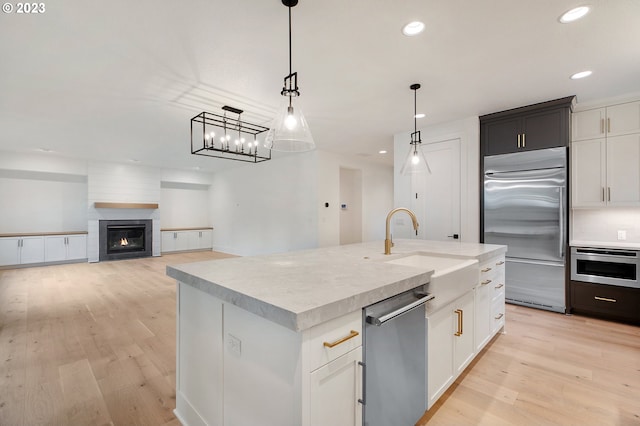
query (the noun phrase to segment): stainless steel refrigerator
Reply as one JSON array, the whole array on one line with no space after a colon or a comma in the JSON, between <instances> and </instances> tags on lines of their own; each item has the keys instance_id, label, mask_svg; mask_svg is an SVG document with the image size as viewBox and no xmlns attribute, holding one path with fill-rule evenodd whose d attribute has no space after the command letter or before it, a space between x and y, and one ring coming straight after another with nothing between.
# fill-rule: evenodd
<instances>
[{"instance_id":1,"label":"stainless steel refrigerator","mask_svg":"<svg viewBox=\"0 0 640 426\"><path fill-rule=\"evenodd\" d=\"M565 313L565 251L567 228L567 148L551 148L538 150L484 157L484 243L508 245L506 256L506 302Z\"/></svg>"}]
</instances>

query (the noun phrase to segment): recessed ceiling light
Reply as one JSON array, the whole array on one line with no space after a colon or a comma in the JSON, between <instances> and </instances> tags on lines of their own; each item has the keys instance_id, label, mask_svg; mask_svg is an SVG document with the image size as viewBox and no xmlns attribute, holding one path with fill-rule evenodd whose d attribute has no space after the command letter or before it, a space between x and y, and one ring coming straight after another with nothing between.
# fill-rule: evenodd
<instances>
[{"instance_id":1,"label":"recessed ceiling light","mask_svg":"<svg viewBox=\"0 0 640 426\"><path fill-rule=\"evenodd\" d=\"M37 151L45 153L50 153L54 152L53 150L46 148L39 147L41 148L36 148Z\"/></svg>"},{"instance_id":2,"label":"recessed ceiling light","mask_svg":"<svg viewBox=\"0 0 640 426\"><path fill-rule=\"evenodd\" d=\"M419 113L415 115L415 118L420 119L420 118L424 118L426 115L423 113Z\"/></svg>"},{"instance_id":3,"label":"recessed ceiling light","mask_svg":"<svg viewBox=\"0 0 640 426\"><path fill-rule=\"evenodd\" d=\"M130 162L135 163L139 163L142 161L134 158L132 158L128 160Z\"/></svg>"},{"instance_id":4,"label":"recessed ceiling light","mask_svg":"<svg viewBox=\"0 0 640 426\"><path fill-rule=\"evenodd\" d=\"M587 6L581 6L572 9L563 14L558 20L562 23L568 23L573 22L585 16L589 12L590 8Z\"/></svg>"},{"instance_id":5,"label":"recessed ceiling light","mask_svg":"<svg viewBox=\"0 0 640 426\"><path fill-rule=\"evenodd\" d=\"M385 154L388 152L385 150L381 150L380 149L379 154Z\"/></svg>"},{"instance_id":6,"label":"recessed ceiling light","mask_svg":"<svg viewBox=\"0 0 640 426\"><path fill-rule=\"evenodd\" d=\"M592 73L592 71L588 70L580 72L579 72L572 75L570 78L575 80L578 79L584 78L590 76Z\"/></svg>"},{"instance_id":7,"label":"recessed ceiling light","mask_svg":"<svg viewBox=\"0 0 640 426\"><path fill-rule=\"evenodd\" d=\"M422 22L418 21L414 21L407 24L403 27L402 32L405 36L414 36L421 33L425 28L425 24Z\"/></svg>"}]
</instances>

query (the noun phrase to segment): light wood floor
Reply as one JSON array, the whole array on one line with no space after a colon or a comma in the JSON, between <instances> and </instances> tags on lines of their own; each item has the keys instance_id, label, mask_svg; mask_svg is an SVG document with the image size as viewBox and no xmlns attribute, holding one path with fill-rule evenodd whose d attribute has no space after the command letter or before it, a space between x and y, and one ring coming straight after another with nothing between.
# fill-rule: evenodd
<instances>
[{"instance_id":1,"label":"light wood floor","mask_svg":"<svg viewBox=\"0 0 640 426\"><path fill-rule=\"evenodd\" d=\"M175 283L165 275L165 265L226 257L222 253L198 252L135 260L0 270L0 425L156 425L179 426L172 412L175 405ZM496 338L421 421L418 425L572 425L640 425L640 328L576 316L567 316L515 306L507 306L507 333Z\"/></svg>"}]
</instances>

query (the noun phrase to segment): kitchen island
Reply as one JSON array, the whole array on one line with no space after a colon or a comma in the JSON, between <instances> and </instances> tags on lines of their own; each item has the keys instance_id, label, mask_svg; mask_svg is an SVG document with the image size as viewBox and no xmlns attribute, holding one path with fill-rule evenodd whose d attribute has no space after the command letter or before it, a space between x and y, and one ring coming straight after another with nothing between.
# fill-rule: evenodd
<instances>
[{"instance_id":1,"label":"kitchen island","mask_svg":"<svg viewBox=\"0 0 640 426\"><path fill-rule=\"evenodd\" d=\"M210 261L167 267L167 274L177 280L177 342L176 415L184 425L244 425L249 424L298 425L343 424L345 412L352 420L348 424L359 424L361 412L358 401L362 390L362 308L400 293L430 283L435 270L428 265L402 264L388 262L416 255L424 255L475 260L481 265L504 256L506 246L417 240L398 240L392 255L384 256L382 241L271 255ZM469 285L475 296L475 285L481 286L479 265L475 282ZM487 304L485 322L489 324L491 307ZM445 305L436 292L434 302ZM503 313L498 324L504 324ZM471 322L479 311L475 309ZM476 342L472 340L475 355Z\"/></svg>"}]
</instances>

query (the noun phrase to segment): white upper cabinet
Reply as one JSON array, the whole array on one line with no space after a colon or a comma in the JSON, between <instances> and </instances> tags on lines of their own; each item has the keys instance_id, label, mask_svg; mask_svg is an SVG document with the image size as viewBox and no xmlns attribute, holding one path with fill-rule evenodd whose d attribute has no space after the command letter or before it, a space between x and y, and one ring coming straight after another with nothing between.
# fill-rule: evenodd
<instances>
[{"instance_id":1,"label":"white upper cabinet","mask_svg":"<svg viewBox=\"0 0 640 426\"><path fill-rule=\"evenodd\" d=\"M571 174L572 207L640 206L640 101L637 101L577 112L572 115Z\"/></svg>"},{"instance_id":2,"label":"white upper cabinet","mask_svg":"<svg viewBox=\"0 0 640 426\"><path fill-rule=\"evenodd\" d=\"M572 116L572 140L577 141L631 134L640 132L640 101L637 101L600 108L576 112Z\"/></svg>"}]
</instances>

